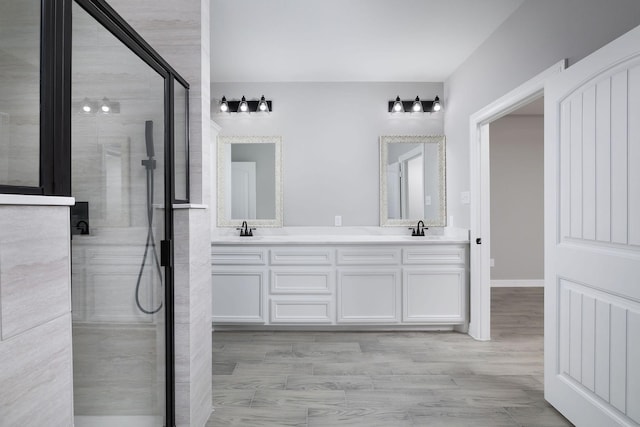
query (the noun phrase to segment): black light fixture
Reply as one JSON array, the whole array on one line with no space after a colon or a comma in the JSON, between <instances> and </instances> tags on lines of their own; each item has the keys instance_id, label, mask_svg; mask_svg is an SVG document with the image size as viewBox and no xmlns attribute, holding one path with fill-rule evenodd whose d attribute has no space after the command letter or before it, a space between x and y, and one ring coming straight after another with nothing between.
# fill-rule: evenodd
<instances>
[{"instance_id":1,"label":"black light fixture","mask_svg":"<svg viewBox=\"0 0 640 427\"><path fill-rule=\"evenodd\" d=\"M414 112L423 112L423 107L421 102L418 96L416 96L415 100L412 105L411 111Z\"/></svg>"},{"instance_id":2,"label":"black light fixture","mask_svg":"<svg viewBox=\"0 0 640 427\"><path fill-rule=\"evenodd\" d=\"M398 95L395 100L388 101L388 111L391 113L405 113L403 112L412 113L431 113L440 111L442 107L439 97L437 96L432 100L420 100L419 95L413 100L401 100Z\"/></svg>"},{"instance_id":3,"label":"black light fixture","mask_svg":"<svg viewBox=\"0 0 640 427\"><path fill-rule=\"evenodd\" d=\"M394 100L393 105L391 109L391 112L397 113L402 112L404 112L404 109L403 104L399 96L397 96L395 102Z\"/></svg>"},{"instance_id":4,"label":"black light fixture","mask_svg":"<svg viewBox=\"0 0 640 427\"><path fill-rule=\"evenodd\" d=\"M240 102L238 107L237 112L249 112L249 107L247 102L245 96L242 96L242 98Z\"/></svg>"},{"instance_id":5,"label":"black light fixture","mask_svg":"<svg viewBox=\"0 0 640 427\"><path fill-rule=\"evenodd\" d=\"M107 97L104 97L100 105L100 111L105 114L111 113L112 107L111 103Z\"/></svg>"},{"instance_id":6,"label":"black light fixture","mask_svg":"<svg viewBox=\"0 0 640 427\"><path fill-rule=\"evenodd\" d=\"M229 106L227 102L226 97L223 96L219 104L219 108L220 112L229 112Z\"/></svg>"},{"instance_id":7,"label":"black light fixture","mask_svg":"<svg viewBox=\"0 0 640 427\"><path fill-rule=\"evenodd\" d=\"M432 108L432 110L436 112L441 110L441 106L440 101L438 96L436 96L433 101Z\"/></svg>"},{"instance_id":8,"label":"black light fixture","mask_svg":"<svg viewBox=\"0 0 640 427\"><path fill-rule=\"evenodd\" d=\"M272 111L272 101L266 99L264 95L259 99L251 100L247 100L245 96L242 96L240 100L227 100L225 96L223 96L218 105L219 112L230 113L267 113Z\"/></svg>"},{"instance_id":9,"label":"black light fixture","mask_svg":"<svg viewBox=\"0 0 640 427\"><path fill-rule=\"evenodd\" d=\"M257 107L258 111L263 112L269 112L269 106L264 96L265 95L262 95Z\"/></svg>"},{"instance_id":10,"label":"black light fixture","mask_svg":"<svg viewBox=\"0 0 640 427\"><path fill-rule=\"evenodd\" d=\"M120 103L109 100L109 98L103 97L101 101L92 100L86 97L81 101L73 104L74 106L74 110L80 112L84 114L94 114L98 113L105 114L116 114L120 112Z\"/></svg>"},{"instance_id":11,"label":"black light fixture","mask_svg":"<svg viewBox=\"0 0 640 427\"><path fill-rule=\"evenodd\" d=\"M82 112L89 114L93 112L94 110L93 103L88 99L90 98L85 97L81 103L81 108Z\"/></svg>"}]
</instances>

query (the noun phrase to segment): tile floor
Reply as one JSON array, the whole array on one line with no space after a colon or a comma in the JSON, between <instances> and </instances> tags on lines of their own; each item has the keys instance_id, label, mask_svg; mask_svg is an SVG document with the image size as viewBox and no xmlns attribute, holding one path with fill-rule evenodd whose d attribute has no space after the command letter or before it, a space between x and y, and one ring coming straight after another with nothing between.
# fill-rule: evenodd
<instances>
[{"instance_id":1,"label":"tile floor","mask_svg":"<svg viewBox=\"0 0 640 427\"><path fill-rule=\"evenodd\" d=\"M215 332L213 338L213 397L215 410L206 427L228 427L291 426L302 427L335 426L395 427L410 426L492 426L572 426L543 399L543 299L542 288L494 288L492 298L492 342L478 342L463 334L438 332Z\"/></svg>"}]
</instances>

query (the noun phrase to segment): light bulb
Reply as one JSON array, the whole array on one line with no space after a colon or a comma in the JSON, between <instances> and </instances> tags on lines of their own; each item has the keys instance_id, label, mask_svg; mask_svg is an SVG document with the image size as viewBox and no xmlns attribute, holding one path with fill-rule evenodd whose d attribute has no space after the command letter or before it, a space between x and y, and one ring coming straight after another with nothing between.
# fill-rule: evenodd
<instances>
[{"instance_id":1,"label":"light bulb","mask_svg":"<svg viewBox=\"0 0 640 427\"><path fill-rule=\"evenodd\" d=\"M219 110L222 112L227 112L229 111L229 107L225 96L223 96L220 102L219 106Z\"/></svg>"},{"instance_id":2,"label":"light bulb","mask_svg":"<svg viewBox=\"0 0 640 427\"><path fill-rule=\"evenodd\" d=\"M102 101L101 107L100 107L102 112L104 113L108 113L112 110L111 109L108 98L104 97Z\"/></svg>"},{"instance_id":3,"label":"light bulb","mask_svg":"<svg viewBox=\"0 0 640 427\"><path fill-rule=\"evenodd\" d=\"M245 97L243 96L240 103L239 108L240 111L243 112L247 112L249 108Z\"/></svg>"},{"instance_id":4,"label":"light bulb","mask_svg":"<svg viewBox=\"0 0 640 427\"><path fill-rule=\"evenodd\" d=\"M267 101L266 101L264 96L262 96L259 102L258 109L263 112L268 111L268 106Z\"/></svg>"},{"instance_id":5,"label":"light bulb","mask_svg":"<svg viewBox=\"0 0 640 427\"><path fill-rule=\"evenodd\" d=\"M393 106L393 111L396 112L400 112L403 110L402 101L401 101L399 96L397 96Z\"/></svg>"},{"instance_id":6,"label":"light bulb","mask_svg":"<svg viewBox=\"0 0 640 427\"><path fill-rule=\"evenodd\" d=\"M441 106L438 95L436 96L433 102L432 110L436 112L441 110Z\"/></svg>"},{"instance_id":7,"label":"light bulb","mask_svg":"<svg viewBox=\"0 0 640 427\"><path fill-rule=\"evenodd\" d=\"M93 110L92 109L90 102L88 98L85 98L82 103L82 108L83 112L88 113L89 113Z\"/></svg>"},{"instance_id":8,"label":"light bulb","mask_svg":"<svg viewBox=\"0 0 640 427\"><path fill-rule=\"evenodd\" d=\"M412 106L412 111L415 112L421 112L422 110L422 105L420 101L418 96L416 96L416 98Z\"/></svg>"}]
</instances>

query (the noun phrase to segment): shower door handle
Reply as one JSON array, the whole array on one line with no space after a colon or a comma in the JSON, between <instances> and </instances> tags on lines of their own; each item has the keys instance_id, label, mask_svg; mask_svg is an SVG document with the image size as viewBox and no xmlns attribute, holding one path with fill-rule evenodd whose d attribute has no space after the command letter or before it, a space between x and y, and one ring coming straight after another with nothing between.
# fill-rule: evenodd
<instances>
[{"instance_id":1,"label":"shower door handle","mask_svg":"<svg viewBox=\"0 0 640 427\"><path fill-rule=\"evenodd\" d=\"M160 255L161 266L168 267L172 267L173 251L173 246L171 240L162 240L161 243L161 257Z\"/></svg>"}]
</instances>

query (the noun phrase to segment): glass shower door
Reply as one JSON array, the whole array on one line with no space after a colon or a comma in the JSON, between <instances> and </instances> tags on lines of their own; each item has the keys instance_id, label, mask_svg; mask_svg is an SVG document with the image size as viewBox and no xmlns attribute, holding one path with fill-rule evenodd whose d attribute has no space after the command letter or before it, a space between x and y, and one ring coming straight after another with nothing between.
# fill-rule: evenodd
<instances>
[{"instance_id":1,"label":"glass shower door","mask_svg":"<svg viewBox=\"0 0 640 427\"><path fill-rule=\"evenodd\" d=\"M120 426L153 427L166 425L165 367L166 361L164 296L165 288L165 270L160 265L160 243L165 237L165 204L164 111L165 79L76 3L73 7L72 62L72 195L77 200L71 216L74 389L75 426Z\"/></svg>"}]
</instances>

